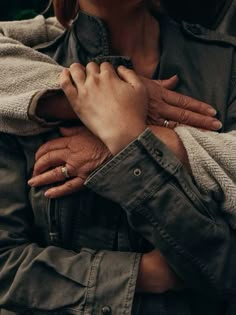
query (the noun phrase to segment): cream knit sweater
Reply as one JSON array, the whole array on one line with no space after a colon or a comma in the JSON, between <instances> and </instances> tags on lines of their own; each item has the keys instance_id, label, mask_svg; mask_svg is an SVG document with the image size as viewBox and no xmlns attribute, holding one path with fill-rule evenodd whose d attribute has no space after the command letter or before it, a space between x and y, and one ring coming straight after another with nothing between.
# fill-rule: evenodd
<instances>
[{"instance_id":1,"label":"cream knit sweater","mask_svg":"<svg viewBox=\"0 0 236 315\"><path fill-rule=\"evenodd\" d=\"M33 100L47 91L59 89L58 78L62 68L58 65L50 58L32 49L51 41L64 32L63 29L58 23L55 18L44 19L44 16L39 16L34 19L20 22L0 22L0 96L0 131L22 135L30 135L45 132L45 129L28 119L28 112ZM220 206L225 216L233 228L236 228L236 131L229 133L219 134L215 132L203 132L194 128L181 126L175 129L182 141L186 149L194 178L200 189L207 194L211 194L214 199L218 200Z\"/></svg>"}]
</instances>

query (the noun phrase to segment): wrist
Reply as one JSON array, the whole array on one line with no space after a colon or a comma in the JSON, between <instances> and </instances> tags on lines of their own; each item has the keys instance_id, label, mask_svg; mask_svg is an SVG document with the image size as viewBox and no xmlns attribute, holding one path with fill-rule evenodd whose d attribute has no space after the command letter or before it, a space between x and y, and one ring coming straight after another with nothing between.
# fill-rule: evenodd
<instances>
[{"instance_id":1,"label":"wrist","mask_svg":"<svg viewBox=\"0 0 236 315\"><path fill-rule=\"evenodd\" d=\"M42 118L50 121L63 120L69 120L78 119L77 115L75 114L70 105L67 99L63 93L59 93L55 94L43 96L38 100L38 102L36 110L36 115L40 118Z\"/></svg>"},{"instance_id":2,"label":"wrist","mask_svg":"<svg viewBox=\"0 0 236 315\"><path fill-rule=\"evenodd\" d=\"M120 130L114 134L111 134L107 135L107 139L104 142L105 144L112 154L112 155L116 155L132 142L141 134L142 134L147 127L145 123L141 123L134 126Z\"/></svg>"}]
</instances>

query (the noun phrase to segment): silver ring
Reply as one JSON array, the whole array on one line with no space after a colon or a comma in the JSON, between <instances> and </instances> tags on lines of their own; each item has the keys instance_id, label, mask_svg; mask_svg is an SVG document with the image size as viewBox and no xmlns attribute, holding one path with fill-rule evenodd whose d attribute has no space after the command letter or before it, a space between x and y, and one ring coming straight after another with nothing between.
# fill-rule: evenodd
<instances>
[{"instance_id":1,"label":"silver ring","mask_svg":"<svg viewBox=\"0 0 236 315\"><path fill-rule=\"evenodd\" d=\"M163 124L163 128L164 127L168 128L169 124L169 121L168 120L164 120Z\"/></svg>"},{"instance_id":2,"label":"silver ring","mask_svg":"<svg viewBox=\"0 0 236 315\"><path fill-rule=\"evenodd\" d=\"M61 172L65 178L65 179L69 179L70 177L68 170L66 166L62 166L61 168Z\"/></svg>"}]
</instances>

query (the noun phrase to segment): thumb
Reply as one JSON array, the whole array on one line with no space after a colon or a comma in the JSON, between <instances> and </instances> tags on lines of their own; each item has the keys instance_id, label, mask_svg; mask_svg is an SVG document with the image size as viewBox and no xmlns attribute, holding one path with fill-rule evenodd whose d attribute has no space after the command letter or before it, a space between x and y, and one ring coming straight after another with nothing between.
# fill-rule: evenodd
<instances>
[{"instance_id":1,"label":"thumb","mask_svg":"<svg viewBox=\"0 0 236 315\"><path fill-rule=\"evenodd\" d=\"M80 126L74 126L72 127L60 127L59 129L62 136L68 137L76 135L80 133L82 127Z\"/></svg>"},{"instance_id":2,"label":"thumb","mask_svg":"<svg viewBox=\"0 0 236 315\"><path fill-rule=\"evenodd\" d=\"M138 83L138 85L142 84L142 82L141 80L135 72L136 71L134 71L123 66L119 66L117 70L118 73L121 79L122 79L126 82L131 84L132 86L136 86Z\"/></svg>"},{"instance_id":3,"label":"thumb","mask_svg":"<svg viewBox=\"0 0 236 315\"><path fill-rule=\"evenodd\" d=\"M155 80L154 82L159 85L163 87L164 88L171 90L173 90L178 86L176 85L180 82L179 81L178 75L175 75L167 79L163 80Z\"/></svg>"}]
</instances>

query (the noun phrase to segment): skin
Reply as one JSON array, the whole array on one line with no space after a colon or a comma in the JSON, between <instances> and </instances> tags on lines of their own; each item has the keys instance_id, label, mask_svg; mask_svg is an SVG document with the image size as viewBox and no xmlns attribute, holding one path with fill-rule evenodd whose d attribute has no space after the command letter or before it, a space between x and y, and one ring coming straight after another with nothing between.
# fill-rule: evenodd
<instances>
[{"instance_id":1,"label":"skin","mask_svg":"<svg viewBox=\"0 0 236 315\"><path fill-rule=\"evenodd\" d=\"M78 64L72 65L69 71L65 69L61 77L61 85L67 98L73 110L67 116L75 118L75 114L94 134L89 133L85 128L73 130L73 132L62 131L64 144L58 139L41 147L37 153L34 176L46 171L49 165L55 168L54 173L57 177L57 181L62 180L61 165L66 163L73 181L77 180L77 184L73 185L71 181L67 181L67 191L72 192L75 186L82 186L84 179L97 167L113 155L115 155L146 129L148 123L162 123L169 113L174 114L169 118L174 125L176 121L185 122L192 118L191 114L194 107L200 108L200 114L204 112L204 117L208 116L209 121L205 121L205 125L216 123L213 110L207 105L196 106L196 102L189 98L183 98L158 84L159 93L153 91L158 90L156 84L150 79L159 60L156 44L160 35L159 25L147 11L142 0L80 0L80 6L83 10L100 17L107 23L112 38L111 43L114 53L124 55L129 55L133 62L136 73L123 67L118 67L118 74L107 62L99 66L91 62L86 68ZM154 250L150 253L144 254L141 260L137 284L137 291L161 293L171 289L178 289L180 281L158 250ZM188 165L186 154L183 145L173 130L151 125L152 130L162 141L166 143L183 162ZM86 144L86 149L89 154L96 152L94 162L83 160L84 168L78 172L78 165L76 161L76 152L81 152L79 148L73 145L74 142L79 142L83 137L90 140ZM44 157L51 151L71 152L70 145L75 149L73 160L68 154L51 160ZM34 186L44 182L53 175L48 171L44 177L33 178L29 183ZM49 113L42 102L38 113L45 117ZM156 105L165 104L170 109L166 108L159 114ZM197 121L201 118L198 113L194 118L194 124L198 125ZM49 117L55 118L54 110L51 106ZM182 108L181 113L175 111L180 103ZM52 197L52 193L48 192L48 197ZM67 104L63 109L66 111ZM124 39L121 43L120 38Z\"/></svg>"}]
</instances>

